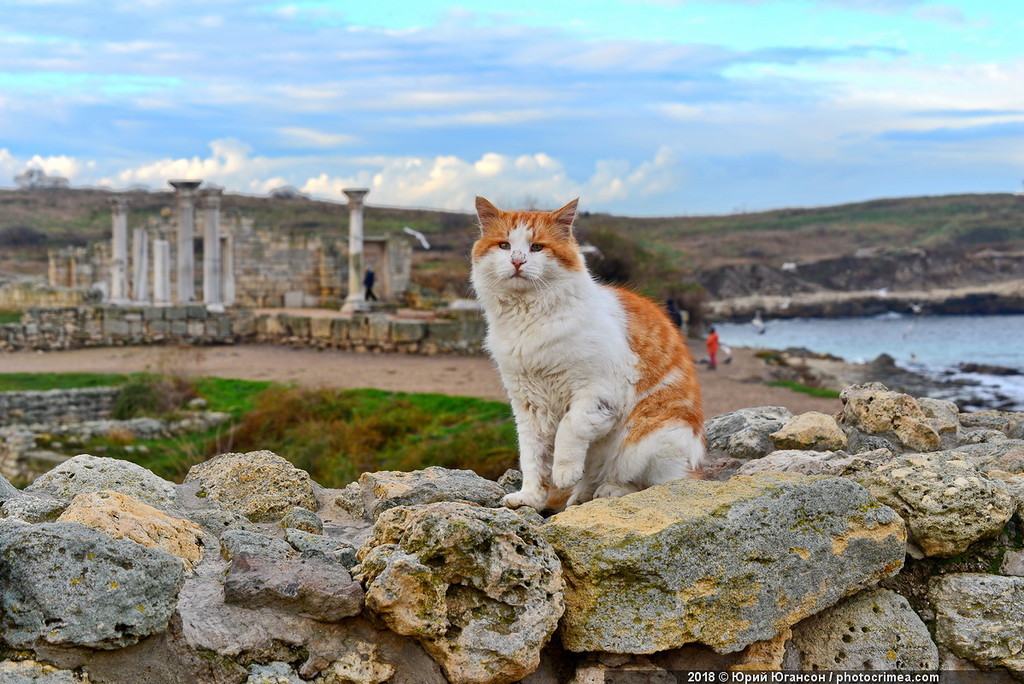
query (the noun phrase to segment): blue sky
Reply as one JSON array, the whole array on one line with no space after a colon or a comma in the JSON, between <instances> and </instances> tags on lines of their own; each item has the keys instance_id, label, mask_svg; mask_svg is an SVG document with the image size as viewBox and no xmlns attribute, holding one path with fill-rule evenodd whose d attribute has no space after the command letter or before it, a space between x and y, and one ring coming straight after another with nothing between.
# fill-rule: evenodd
<instances>
[{"instance_id":1,"label":"blue sky","mask_svg":"<svg viewBox=\"0 0 1024 684\"><path fill-rule=\"evenodd\" d=\"M369 187L369 204L470 210L477 193L503 205L555 207L579 195L583 209L638 216L725 213L791 206L813 206L906 195L1017 191L1024 176L1024 18L1017 0L522 0L475 0L464 5L441 1L257 2L246 0L3 0L0 10L0 186L12 187L14 175L32 166L68 178L73 186L166 188L167 178L196 177L240 193L261 194L288 184L320 198L340 199L342 187Z\"/></svg>"}]
</instances>

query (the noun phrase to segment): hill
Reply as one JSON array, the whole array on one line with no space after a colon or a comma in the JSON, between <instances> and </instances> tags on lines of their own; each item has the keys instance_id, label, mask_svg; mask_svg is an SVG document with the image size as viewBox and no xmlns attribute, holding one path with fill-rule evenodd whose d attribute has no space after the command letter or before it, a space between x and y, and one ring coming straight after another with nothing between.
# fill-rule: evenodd
<instances>
[{"instance_id":1,"label":"hill","mask_svg":"<svg viewBox=\"0 0 1024 684\"><path fill-rule=\"evenodd\" d=\"M594 266L605 279L631 282L654 296L666 295L667 284L696 279L709 283L709 277L696 278L696 272L738 265L766 265L777 268L786 262L809 262L850 256L867 247L892 253L913 248L943 254L950 258L986 249L1024 251L1024 200L1007 193L885 199L819 208L788 209L731 215L635 218L585 212L577 219L580 237L598 246L603 256ZM109 190L64 188L39 190L0 190L0 270L28 273L45 273L46 249L108 238L110 230ZM452 286L462 291L468 272L468 253L476 234L473 215L454 212L370 206L365 211L365 229L368 235L396 231L408 226L425 234L433 247L428 253L417 249L415 279L419 285L437 290ZM257 225L282 231L348 234L348 210L343 203L312 200L225 195L223 209L253 218ZM174 211L172 192L129 192L129 225L138 225L156 213Z\"/></svg>"}]
</instances>

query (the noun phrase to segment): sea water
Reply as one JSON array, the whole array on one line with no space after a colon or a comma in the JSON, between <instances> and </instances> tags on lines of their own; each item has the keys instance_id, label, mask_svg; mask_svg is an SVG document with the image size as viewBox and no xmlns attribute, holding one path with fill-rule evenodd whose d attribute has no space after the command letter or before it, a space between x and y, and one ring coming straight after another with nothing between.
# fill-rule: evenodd
<instances>
[{"instance_id":1,"label":"sea water","mask_svg":"<svg viewBox=\"0 0 1024 684\"><path fill-rule=\"evenodd\" d=\"M814 352L831 354L856 363L870 361L884 353L892 356L900 367L938 379L957 379L978 383L979 391L1008 396L1013 402L1011 409L1024 411L1024 315L930 316L890 313L872 317L821 319L788 319L766 320L763 329L751 323L720 323L716 328L723 343L736 346L780 350L792 347L802 347ZM962 372L961 365L970 363L995 366L1018 371L1020 375L999 375Z\"/></svg>"}]
</instances>

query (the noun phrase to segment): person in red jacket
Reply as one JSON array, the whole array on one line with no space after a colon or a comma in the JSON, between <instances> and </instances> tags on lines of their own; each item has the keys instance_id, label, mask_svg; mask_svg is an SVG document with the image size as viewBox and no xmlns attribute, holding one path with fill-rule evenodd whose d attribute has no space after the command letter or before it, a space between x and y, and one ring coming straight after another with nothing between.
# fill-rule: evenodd
<instances>
[{"instance_id":1,"label":"person in red jacket","mask_svg":"<svg viewBox=\"0 0 1024 684\"><path fill-rule=\"evenodd\" d=\"M713 326L709 328L709 334L706 340L706 344L709 356L709 367L711 370L715 370L717 366L716 357L719 347L719 337Z\"/></svg>"}]
</instances>

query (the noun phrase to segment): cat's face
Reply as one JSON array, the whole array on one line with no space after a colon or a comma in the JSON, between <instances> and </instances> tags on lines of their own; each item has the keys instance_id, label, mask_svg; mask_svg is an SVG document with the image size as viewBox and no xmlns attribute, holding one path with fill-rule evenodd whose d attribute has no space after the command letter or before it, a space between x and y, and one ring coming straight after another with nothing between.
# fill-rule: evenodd
<instances>
[{"instance_id":1,"label":"cat's face","mask_svg":"<svg viewBox=\"0 0 1024 684\"><path fill-rule=\"evenodd\" d=\"M482 234L473 247L473 278L476 286L501 291L524 291L549 284L570 274L586 270L572 231L576 211L577 199L557 211L547 212L502 211L482 197L478 197L476 203Z\"/></svg>"}]
</instances>

